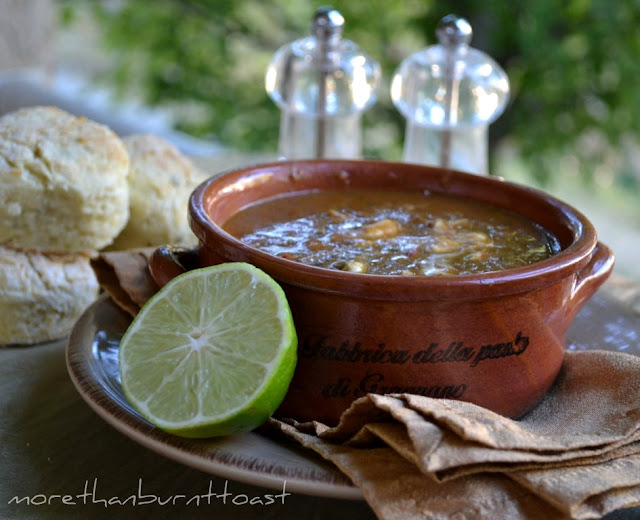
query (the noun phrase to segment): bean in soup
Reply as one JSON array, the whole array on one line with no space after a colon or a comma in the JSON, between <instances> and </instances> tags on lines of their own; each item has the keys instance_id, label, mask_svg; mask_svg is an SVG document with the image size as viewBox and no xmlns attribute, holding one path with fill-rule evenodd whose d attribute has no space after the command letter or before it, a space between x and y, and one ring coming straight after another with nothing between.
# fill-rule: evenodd
<instances>
[{"instance_id":1,"label":"bean in soup","mask_svg":"<svg viewBox=\"0 0 640 520\"><path fill-rule=\"evenodd\" d=\"M229 219L223 228L246 244L271 254L313 266L361 273L411 276L462 275L501 270L523 266L546 259L559 251L559 242L542 227L520 215L483 202L440 194L389 190L353 189L336 191L316 191L287 195L263 201L243 209Z\"/></svg>"}]
</instances>

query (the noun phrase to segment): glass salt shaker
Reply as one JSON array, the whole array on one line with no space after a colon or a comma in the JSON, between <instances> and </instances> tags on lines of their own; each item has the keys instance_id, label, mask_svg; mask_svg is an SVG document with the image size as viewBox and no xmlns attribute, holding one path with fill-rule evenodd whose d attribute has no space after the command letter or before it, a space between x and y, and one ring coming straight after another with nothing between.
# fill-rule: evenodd
<instances>
[{"instance_id":1,"label":"glass salt shaker","mask_svg":"<svg viewBox=\"0 0 640 520\"><path fill-rule=\"evenodd\" d=\"M311 29L312 35L283 46L275 54L266 72L265 83L266 91L281 110L279 145L279 156L283 159L312 158L359 158L362 154L362 135L361 114L375 103L377 86L380 80L380 66L353 42L342 38L344 19L338 11L329 7L322 7L317 10L312 20Z\"/></svg>"},{"instance_id":2,"label":"glass salt shaker","mask_svg":"<svg viewBox=\"0 0 640 520\"><path fill-rule=\"evenodd\" d=\"M406 162L419 163L481 174L488 174L488 126L503 113L509 98L509 80L504 70L488 55L471 47L472 28L465 19L450 15L441 20L436 31L439 44L428 47L406 58L395 72L391 86L391 97L396 107L407 120L403 157Z\"/></svg>"}]
</instances>

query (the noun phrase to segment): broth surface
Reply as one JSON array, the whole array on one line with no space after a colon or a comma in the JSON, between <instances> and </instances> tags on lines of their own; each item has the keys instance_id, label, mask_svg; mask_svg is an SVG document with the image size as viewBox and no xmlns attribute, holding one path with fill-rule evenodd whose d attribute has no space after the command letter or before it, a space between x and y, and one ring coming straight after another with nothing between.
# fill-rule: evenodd
<instances>
[{"instance_id":1,"label":"broth surface","mask_svg":"<svg viewBox=\"0 0 640 520\"><path fill-rule=\"evenodd\" d=\"M483 202L440 194L409 191L355 189L351 190L305 192L269 199L243 209L225 223L224 229L248 245L274 255L314 266L362 273L392 275L422 276L473 274L523 266L548 258L560 250L559 242L542 227L520 215Z\"/></svg>"}]
</instances>

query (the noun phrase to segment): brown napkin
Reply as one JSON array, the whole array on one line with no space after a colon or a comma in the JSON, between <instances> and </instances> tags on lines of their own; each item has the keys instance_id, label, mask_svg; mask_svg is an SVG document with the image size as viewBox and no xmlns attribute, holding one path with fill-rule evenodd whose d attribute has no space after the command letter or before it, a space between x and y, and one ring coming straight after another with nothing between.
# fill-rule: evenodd
<instances>
[{"instance_id":1,"label":"brown napkin","mask_svg":"<svg viewBox=\"0 0 640 520\"><path fill-rule=\"evenodd\" d=\"M366 499L381 520L558 520L599 518L612 510L640 504L640 357L604 351L567 352L561 374L553 387L537 407L520 420L511 420L469 403L404 394L392 395L369 395L358 400L344 413L338 426L331 428L318 422L308 423L272 419L269 425L333 462L362 490ZM150 276L146 263L152 250L102 253L92 264L100 283L119 305L133 315L158 288Z\"/></svg>"},{"instance_id":2,"label":"brown napkin","mask_svg":"<svg viewBox=\"0 0 640 520\"><path fill-rule=\"evenodd\" d=\"M91 265L98 281L103 290L110 295L116 304L133 316L137 314L143 304L158 291L158 287L151 277L148 268L148 260L155 248L146 248L126 251L103 252L91 260Z\"/></svg>"},{"instance_id":3,"label":"brown napkin","mask_svg":"<svg viewBox=\"0 0 640 520\"><path fill-rule=\"evenodd\" d=\"M284 433L333 462L361 488L367 500L381 519L455 519L460 520L484 518L518 520L578 519L597 518L613 510L640 503L640 358L631 355L602 351L568 352L560 376L553 388L536 408L520 420L511 420L469 403L404 394L367 396L358 400L344 413L338 426L331 428L319 423L296 423L292 421L271 421Z\"/></svg>"}]
</instances>

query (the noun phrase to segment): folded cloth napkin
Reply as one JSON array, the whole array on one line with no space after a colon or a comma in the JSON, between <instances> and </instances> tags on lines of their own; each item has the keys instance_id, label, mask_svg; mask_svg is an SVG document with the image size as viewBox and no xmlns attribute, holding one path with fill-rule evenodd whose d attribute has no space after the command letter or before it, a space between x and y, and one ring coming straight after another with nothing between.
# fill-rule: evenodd
<instances>
[{"instance_id":1,"label":"folded cloth napkin","mask_svg":"<svg viewBox=\"0 0 640 520\"><path fill-rule=\"evenodd\" d=\"M334 428L317 422L300 423L290 420L271 419L268 427L314 451L335 464L360 488L371 507L382 520L558 520L599 518L611 511L640 504L640 357L608 351L569 351L566 355L562 370L555 384L538 406L520 420L511 420L470 403L405 394L381 395L371 394L354 402ZM128 252L103 253L92 264L102 287L132 316L158 288L148 272L147 261L152 249Z\"/></svg>"},{"instance_id":2,"label":"folded cloth napkin","mask_svg":"<svg viewBox=\"0 0 640 520\"><path fill-rule=\"evenodd\" d=\"M148 261L155 248L142 248L133 250L104 252L91 259L91 265L101 287L120 307L133 316L137 314L144 303L160 289L151 277L148 267Z\"/></svg>"},{"instance_id":3,"label":"folded cloth napkin","mask_svg":"<svg viewBox=\"0 0 640 520\"><path fill-rule=\"evenodd\" d=\"M361 488L366 499L381 519L485 519L534 520L598 518L615 509L640 504L640 358L627 354L602 351L568 352L559 378L540 404L520 420L512 420L470 403L405 394L369 395L358 400L344 413L338 425L330 428L318 422L304 423L273 419L272 424L285 434L333 462Z\"/></svg>"}]
</instances>

